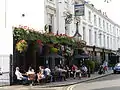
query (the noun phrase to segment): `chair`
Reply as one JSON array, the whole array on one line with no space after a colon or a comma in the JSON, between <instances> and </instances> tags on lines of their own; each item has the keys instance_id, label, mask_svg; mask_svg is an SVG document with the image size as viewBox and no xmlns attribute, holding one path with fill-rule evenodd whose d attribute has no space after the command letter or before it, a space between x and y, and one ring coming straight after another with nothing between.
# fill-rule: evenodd
<instances>
[{"instance_id":1,"label":"chair","mask_svg":"<svg viewBox=\"0 0 120 90\"><path fill-rule=\"evenodd\" d=\"M61 81L61 77L60 74L61 76L60 72L56 71L56 73L55 71L53 75L54 81Z\"/></svg>"},{"instance_id":2,"label":"chair","mask_svg":"<svg viewBox=\"0 0 120 90\"><path fill-rule=\"evenodd\" d=\"M14 84L17 85L23 85L23 80L16 79L18 78L16 77L18 76L14 75Z\"/></svg>"},{"instance_id":3,"label":"chair","mask_svg":"<svg viewBox=\"0 0 120 90\"><path fill-rule=\"evenodd\" d=\"M52 76L51 75L47 75L45 79L46 79L46 83L52 82L51 81Z\"/></svg>"}]
</instances>

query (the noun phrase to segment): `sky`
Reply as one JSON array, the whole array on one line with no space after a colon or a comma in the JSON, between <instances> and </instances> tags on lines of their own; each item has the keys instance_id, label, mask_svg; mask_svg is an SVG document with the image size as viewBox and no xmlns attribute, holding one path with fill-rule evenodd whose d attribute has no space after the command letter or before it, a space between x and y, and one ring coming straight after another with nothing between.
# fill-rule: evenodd
<instances>
[{"instance_id":1,"label":"sky","mask_svg":"<svg viewBox=\"0 0 120 90\"><path fill-rule=\"evenodd\" d=\"M101 12L106 12L108 17L113 21L118 24L120 25L120 9L119 11L120 7L120 0L112 0L108 3L104 2L104 0L87 0L85 1L90 1L90 3L94 4L95 8L100 9L103 11Z\"/></svg>"}]
</instances>

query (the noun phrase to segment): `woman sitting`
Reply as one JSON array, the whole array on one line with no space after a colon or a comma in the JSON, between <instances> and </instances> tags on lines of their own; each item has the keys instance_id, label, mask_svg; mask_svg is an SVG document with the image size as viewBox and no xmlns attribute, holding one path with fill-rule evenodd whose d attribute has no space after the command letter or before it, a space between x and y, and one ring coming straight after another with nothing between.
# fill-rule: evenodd
<instances>
[{"instance_id":1,"label":"woman sitting","mask_svg":"<svg viewBox=\"0 0 120 90\"><path fill-rule=\"evenodd\" d=\"M41 67L39 67L39 72L37 74L37 78L38 76L37 80L39 83L43 82L45 78L44 71L45 70Z\"/></svg>"},{"instance_id":2,"label":"woman sitting","mask_svg":"<svg viewBox=\"0 0 120 90\"><path fill-rule=\"evenodd\" d=\"M30 66L29 69L27 73L28 79L31 83L31 85L33 85L35 80L35 75L34 68L33 70Z\"/></svg>"}]
</instances>

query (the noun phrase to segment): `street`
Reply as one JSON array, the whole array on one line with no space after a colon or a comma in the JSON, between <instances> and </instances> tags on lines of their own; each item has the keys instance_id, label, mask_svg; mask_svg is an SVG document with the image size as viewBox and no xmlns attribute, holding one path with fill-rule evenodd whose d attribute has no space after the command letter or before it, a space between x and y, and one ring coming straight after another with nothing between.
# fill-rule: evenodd
<instances>
[{"instance_id":1,"label":"street","mask_svg":"<svg viewBox=\"0 0 120 90\"><path fill-rule=\"evenodd\" d=\"M111 74L113 75L109 75L104 77L89 81L83 83L75 84L70 86L62 87L56 87L44 88L40 88L38 85L37 87L31 86L23 86L25 87L21 86L12 86L4 87L0 87L0 90L120 90L120 84L119 86L120 80L120 74Z\"/></svg>"},{"instance_id":2,"label":"street","mask_svg":"<svg viewBox=\"0 0 120 90\"><path fill-rule=\"evenodd\" d=\"M83 83L82 83L68 87L68 89L66 90L120 90L120 83L119 85L120 81L120 74L113 74L105 77L90 81Z\"/></svg>"}]
</instances>

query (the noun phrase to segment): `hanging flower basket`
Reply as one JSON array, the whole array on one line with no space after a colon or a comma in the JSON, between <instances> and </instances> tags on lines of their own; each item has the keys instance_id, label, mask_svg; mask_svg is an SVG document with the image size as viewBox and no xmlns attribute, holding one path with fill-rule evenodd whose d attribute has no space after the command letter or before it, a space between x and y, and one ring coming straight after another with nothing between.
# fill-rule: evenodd
<instances>
[{"instance_id":1,"label":"hanging flower basket","mask_svg":"<svg viewBox=\"0 0 120 90\"><path fill-rule=\"evenodd\" d=\"M56 48L51 48L50 52L51 50L51 53L58 53L58 49Z\"/></svg>"},{"instance_id":2,"label":"hanging flower basket","mask_svg":"<svg viewBox=\"0 0 120 90\"><path fill-rule=\"evenodd\" d=\"M26 50L28 46L26 41L24 40L20 40L16 45L17 52L18 50L20 53Z\"/></svg>"}]
</instances>

